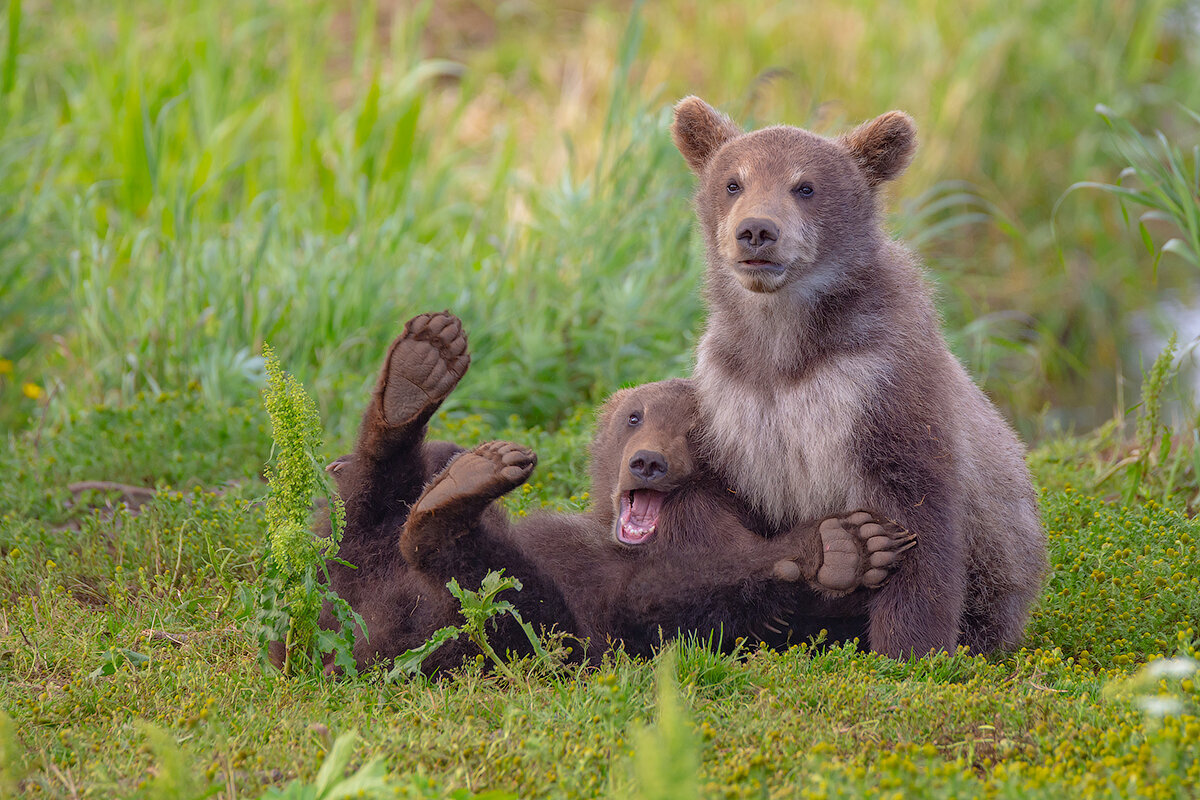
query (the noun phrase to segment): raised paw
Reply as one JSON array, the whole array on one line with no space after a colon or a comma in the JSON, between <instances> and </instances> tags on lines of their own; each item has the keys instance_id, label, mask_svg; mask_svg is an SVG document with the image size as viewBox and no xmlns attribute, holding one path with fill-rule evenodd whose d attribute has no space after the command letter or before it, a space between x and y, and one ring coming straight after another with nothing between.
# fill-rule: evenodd
<instances>
[{"instance_id":1,"label":"raised paw","mask_svg":"<svg viewBox=\"0 0 1200 800\"><path fill-rule=\"evenodd\" d=\"M484 500L489 502L525 482L532 472L537 460L536 455L532 450L511 442L496 441L483 444L454 458L426 490L413 509L413 514L424 514L469 500Z\"/></svg>"},{"instance_id":2,"label":"raised paw","mask_svg":"<svg viewBox=\"0 0 1200 800\"><path fill-rule=\"evenodd\" d=\"M916 544L916 536L888 521L881 521L869 512L859 511L844 516L826 519L820 525L823 561L816 577L816 583L822 588L836 592L845 592L860 588L878 588L901 562L903 553Z\"/></svg>"},{"instance_id":3,"label":"raised paw","mask_svg":"<svg viewBox=\"0 0 1200 800\"><path fill-rule=\"evenodd\" d=\"M423 415L430 415L452 391L467 370L470 359L467 349L467 339L459 319L447 311L417 315L406 324L403 332L390 346L376 391L384 421L391 426L403 425Z\"/></svg>"}]
</instances>

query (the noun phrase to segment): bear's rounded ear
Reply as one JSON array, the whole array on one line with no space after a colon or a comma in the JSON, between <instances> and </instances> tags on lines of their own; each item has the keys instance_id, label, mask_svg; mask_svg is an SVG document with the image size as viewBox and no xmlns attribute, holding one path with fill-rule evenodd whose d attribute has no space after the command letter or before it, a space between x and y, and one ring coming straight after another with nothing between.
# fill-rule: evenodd
<instances>
[{"instance_id":1,"label":"bear's rounded ear","mask_svg":"<svg viewBox=\"0 0 1200 800\"><path fill-rule=\"evenodd\" d=\"M674 143L685 158L693 172L699 175L712 156L724 143L742 134L740 128L727 117L710 106L698 97L688 96L677 103L674 110L674 118L671 128Z\"/></svg>"},{"instance_id":2,"label":"bear's rounded ear","mask_svg":"<svg viewBox=\"0 0 1200 800\"><path fill-rule=\"evenodd\" d=\"M842 136L840 141L847 149L863 171L869 186L873 189L901 174L910 162L916 147L916 127L912 118L902 111L890 111L859 126L849 133Z\"/></svg>"}]
</instances>

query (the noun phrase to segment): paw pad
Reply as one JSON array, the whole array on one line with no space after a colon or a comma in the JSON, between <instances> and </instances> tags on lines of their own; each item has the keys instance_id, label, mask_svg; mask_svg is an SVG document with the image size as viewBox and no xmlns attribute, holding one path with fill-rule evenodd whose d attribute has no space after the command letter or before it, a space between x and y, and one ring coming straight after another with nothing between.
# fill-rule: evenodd
<instances>
[{"instance_id":1,"label":"paw pad","mask_svg":"<svg viewBox=\"0 0 1200 800\"><path fill-rule=\"evenodd\" d=\"M489 502L525 482L535 467L537 459L533 451L515 443L499 441L486 443L456 457L433 481L418 502L414 511L423 513L455 504Z\"/></svg>"},{"instance_id":2,"label":"paw pad","mask_svg":"<svg viewBox=\"0 0 1200 800\"><path fill-rule=\"evenodd\" d=\"M819 529L822 541L823 563L817 574L817 583L828 590L844 592L860 588L878 588L902 561L902 554L916 544L916 536L889 522L881 523L868 512L859 511L842 517L823 520Z\"/></svg>"},{"instance_id":3,"label":"paw pad","mask_svg":"<svg viewBox=\"0 0 1200 800\"><path fill-rule=\"evenodd\" d=\"M430 414L450 393L468 369L470 359L467 349L467 339L460 320L448 312L420 314L407 323L403 333L391 344L377 390L385 421L391 425L401 425L425 414Z\"/></svg>"}]
</instances>

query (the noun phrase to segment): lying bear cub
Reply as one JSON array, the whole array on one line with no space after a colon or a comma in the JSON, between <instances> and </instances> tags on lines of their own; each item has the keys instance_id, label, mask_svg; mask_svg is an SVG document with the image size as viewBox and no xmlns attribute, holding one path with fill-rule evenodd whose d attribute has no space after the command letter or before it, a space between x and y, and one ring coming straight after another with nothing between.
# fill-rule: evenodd
<instances>
[{"instance_id":1,"label":"lying bear cub","mask_svg":"<svg viewBox=\"0 0 1200 800\"><path fill-rule=\"evenodd\" d=\"M879 588L915 541L908 533L863 511L801 525L768 540L754 534L739 516L740 503L697 459L693 445L698 412L691 382L674 380L619 391L603 406L591 448L594 507L584 515L543 514L512 523L494 500L527 480L537 460L530 450L509 442L489 442L467 452L450 443L425 440L426 423L465 372L470 361L460 321L446 312L416 316L392 345L364 417L356 450L329 465L347 509L341 556L359 569L330 563L332 587L362 615L368 636L357 641L355 656L360 665L416 647L439 627L460 622L456 602L444 585L451 578L474 590L489 570L501 569L523 581L523 591L506 596L535 626L559 628L591 642L591 654L618 643L635 654L647 654L665 638L684 632L718 635L727 646L737 637L754 637L779 643L818 632L797 629L795 622L827 599ZM523 652L529 645L512 619L502 617L491 634L497 648ZM427 671L454 666L473 652L468 642L450 642L425 662ZM779 627L783 618L793 619L790 631Z\"/></svg>"}]
</instances>

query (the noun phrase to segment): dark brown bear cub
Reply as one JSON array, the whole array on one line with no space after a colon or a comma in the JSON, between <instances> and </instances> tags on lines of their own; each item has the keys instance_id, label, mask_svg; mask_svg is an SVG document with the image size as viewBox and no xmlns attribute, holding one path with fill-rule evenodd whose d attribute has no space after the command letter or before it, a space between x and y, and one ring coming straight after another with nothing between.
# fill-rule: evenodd
<instances>
[{"instance_id":1,"label":"dark brown bear cub","mask_svg":"<svg viewBox=\"0 0 1200 800\"><path fill-rule=\"evenodd\" d=\"M704 479L687 445L696 415L690 383L680 381L619 392L605 409L593 447L595 489L607 499L588 515L547 515L513 526L493 500L523 482L534 468L534 453L509 442L491 442L467 452L448 443L424 441L426 423L466 370L469 360L460 322L448 314L424 314L412 320L391 347L363 422L356 452L329 465L348 508L342 555L359 569L330 564L333 586L363 617L368 637L361 637L354 654L361 665L417 646L438 628L459 621L456 603L444 586L451 577L474 589L488 570L502 568L521 579L526 588L510 598L527 620L594 639L599 647L624 641L633 652L648 653L665 632L723 630L731 637L779 628L771 620L806 602L880 584L913 541L905 532L860 513L799 528L795 534L768 541L749 533L730 511L725 490ZM520 651L529 645L511 619L502 618L493 634L497 648ZM430 670L453 666L471 652L464 642L444 645L425 666ZM629 424L634 414L622 404L637 404L638 425Z\"/></svg>"},{"instance_id":2,"label":"dark brown bear cub","mask_svg":"<svg viewBox=\"0 0 1200 800\"><path fill-rule=\"evenodd\" d=\"M368 636L359 636L354 655L361 667L380 657L391 657L422 644L437 628L461 622L457 602L448 591L446 565L434 555L417 564L409 562L401 533L413 506L433 476L472 476L481 464L487 464L488 481L477 485L460 523L470 535L469 546L453 552L451 573L465 588L476 589L489 570L502 569L525 578L520 607L526 619L542 627L574 627L561 594L515 549L491 532L507 528L507 516L490 502L526 480L537 460L530 450L508 443L488 443L468 452L450 443L424 439L428 421L464 375L470 362L461 321L446 312L415 316L389 348L374 391L364 413L355 451L328 466L347 509L340 557L357 568L329 563L331 585L363 618ZM511 617L500 616L490 634L498 649L525 652L529 642ZM442 645L425 664L427 671L453 667L475 651L463 640ZM326 614L321 623L331 625L333 619Z\"/></svg>"},{"instance_id":3,"label":"dark brown bear cub","mask_svg":"<svg viewBox=\"0 0 1200 800\"><path fill-rule=\"evenodd\" d=\"M864 603L901 560L900 555L913 545L913 536L862 511L801 524L768 541L745 527L742 504L699 460L695 449L698 417L694 384L687 380L668 380L616 392L601 409L592 446L592 510L585 516L533 518L516 526L513 534L542 556L538 563L561 588L583 637L623 640L626 650L646 655L666 635L689 630L705 637L723 633L726 647L735 637L753 637L773 645L801 641L825 628L846 638L858 635L857 616L865 611ZM840 603L827 601L859 589Z\"/></svg>"},{"instance_id":4,"label":"dark brown bear cub","mask_svg":"<svg viewBox=\"0 0 1200 800\"><path fill-rule=\"evenodd\" d=\"M739 637L753 637L775 644L814 635L822 628L850 628L863 608L855 600L824 616L822 599L880 586L915 539L893 525L880 525L865 511L799 525L774 539L764 539L746 528L738 514L739 502L697 461L691 441L698 419L692 382L673 380L619 391L607 402L599 418L592 448L592 510L586 515L544 515L521 520L510 528L489 527L488 532L522 553L542 577L558 587L567 604L577 635L602 645L620 642L628 652L646 655L665 638L684 632L720 637L726 647ZM455 475L457 460L435 480L413 510L404 531L405 552L433 552L459 546L475 501L475 482L487 482L486 470L476 471L474 478ZM440 554L445 565L457 559ZM802 626L788 620L806 619Z\"/></svg>"},{"instance_id":5,"label":"dark brown bear cub","mask_svg":"<svg viewBox=\"0 0 1200 800\"><path fill-rule=\"evenodd\" d=\"M1046 568L1045 540L1021 446L1011 429L947 349L924 275L912 253L885 235L880 222L877 191L906 168L915 147L915 129L907 114L890 112L837 139L827 138L781 125L747 133L696 97L678 103L672 130L676 144L699 179L695 202L707 250L706 292L710 316L698 347L695 374L710 458L729 482L774 528L856 507L869 508L916 533L922 544L871 601L869 642L874 649L899 658L964 644L979 652L1019 641Z\"/></svg>"}]
</instances>

